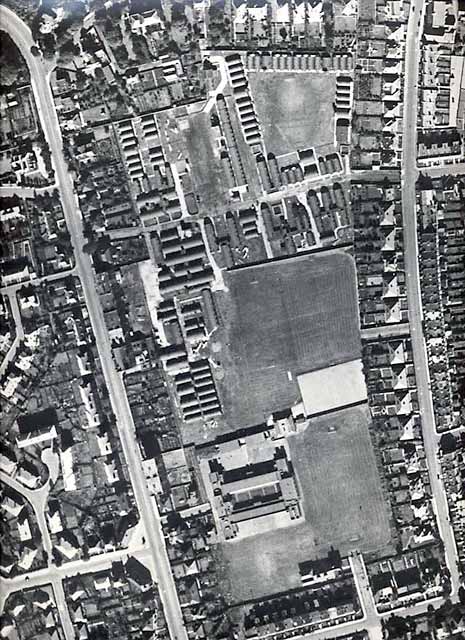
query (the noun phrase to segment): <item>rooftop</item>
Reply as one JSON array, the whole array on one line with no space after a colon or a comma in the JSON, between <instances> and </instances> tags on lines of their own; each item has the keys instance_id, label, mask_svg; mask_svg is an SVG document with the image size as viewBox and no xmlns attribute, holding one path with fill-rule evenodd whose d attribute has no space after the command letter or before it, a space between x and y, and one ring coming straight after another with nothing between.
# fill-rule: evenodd
<instances>
[{"instance_id":1,"label":"rooftop","mask_svg":"<svg viewBox=\"0 0 465 640\"><path fill-rule=\"evenodd\" d=\"M300 375L297 379L303 402L306 416L310 416L334 410L357 403L367 401L367 392L361 359L356 359Z\"/></svg>"}]
</instances>

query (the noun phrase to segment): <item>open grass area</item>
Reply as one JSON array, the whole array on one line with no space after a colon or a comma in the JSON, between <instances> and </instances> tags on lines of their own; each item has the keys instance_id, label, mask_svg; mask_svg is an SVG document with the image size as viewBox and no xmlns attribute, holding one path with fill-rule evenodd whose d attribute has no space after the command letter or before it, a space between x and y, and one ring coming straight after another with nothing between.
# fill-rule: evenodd
<instances>
[{"instance_id":1,"label":"open grass area","mask_svg":"<svg viewBox=\"0 0 465 640\"><path fill-rule=\"evenodd\" d=\"M307 520L312 523L316 547L325 549L328 543L342 551L356 548L366 552L380 551L390 542L389 521L389 512L385 503L371 439L369 433L370 413L366 404L312 419L306 431L289 439L292 460L296 470L304 500L304 510Z\"/></svg>"},{"instance_id":2,"label":"open grass area","mask_svg":"<svg viewBox=\"0 0 465 640\"><path fill-rule=\"evenodd\" d=\"M344 410L312 420L305 432L288 437L291 455L303 500L305 522L236 542L223 543L218 550L222 587L230 602L236 603L253 598L258 598L300 586L299 563L325 555L332 546L344 554L353 549L375 554L392 553L389 523L389 511L384 499L368 429L370 417L368 408L363 406Z\"/></svg>"},{"instance_id":3,"label":"open grass area","mask_svg":"<svg viewBox=\"0 0 465 640\"><path fill-rule=\"evenodd\" d=\"M210 124L210 115L203 113L192 114L189 118L189 127L185 130L184 134L192 169L195 190L201 199L201 204L206 208L226 202L225 197L226 186L223 182L221 162L216 152L212 130Z\"/></svg>"},{"instance_id":4,"label":"open grass area","mask_svg":"<svg viewBox=\"0 0 465 640\"><path fill-rule=\"evenodd\" d=\"M334 74L322 73L288 73L284 72L268 73L255 72L249 74L249 82L264 136L267 151L279 155L299 149L333 143L334 137L334 120L333 103L335 99L335 86L336 80Z\"/></svg>"},{"instance_id":5,"label":"open grass area","mask_svg":"<svg viewBox=\"0 0 465 640\"><path fill-rule=\"evenodd\" d=\"M218 297L221 316L226 322L214 339L222 345L218 355L224 371L224 377L219 386L226 419L232 429L261 423L274 411L286 409L301 399L296 376L301 373L358 358L361 350L358 323L358 309L353 258L341 250L301 256L232 271L226 274L226 282L230 294Z\"/></svg>"}]
</instances>

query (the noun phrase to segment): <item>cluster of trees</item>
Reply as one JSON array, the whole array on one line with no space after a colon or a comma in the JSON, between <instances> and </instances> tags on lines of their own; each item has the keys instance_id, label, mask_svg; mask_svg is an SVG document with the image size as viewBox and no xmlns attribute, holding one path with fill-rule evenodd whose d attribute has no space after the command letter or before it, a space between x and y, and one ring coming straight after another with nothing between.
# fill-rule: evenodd
<instances>
[{"instance_id":1,"label":"cluster of trees","mask_svg":"<svg viewBox=\"0 0 465 640\"><path fill-rule=\"evenodd\" d=\"M453 603L450 599L446 599L444 603L436 609L431 605L428 606L426 617L426 630L425 627L425 619L422 615L417 617L409 616L404 617L394 614L383 622L383 626L386 633L387 640L402 640L408 638L411 640L432 640L437 637L437 631L440 629L449 634L454 634L454 637L460 640L465 636L465 634L457 632L465 626L465 590L462 585L458 591L459 602Z\"/></svg>"},{"instance_id":2,"label":"cluster of trees","mask_svg":"<svg viewBox=\"0 0 465 640\"><path fill-rule=\"evenodd\" d=\"M0 67L1 71L0 82L0 93L4 90L8 90L12 85L25 83L29 81L29 73L24 60L16 46L8 34L4 32L2 34L2 46L0 49Z\"/></svg>"}]
</instances>

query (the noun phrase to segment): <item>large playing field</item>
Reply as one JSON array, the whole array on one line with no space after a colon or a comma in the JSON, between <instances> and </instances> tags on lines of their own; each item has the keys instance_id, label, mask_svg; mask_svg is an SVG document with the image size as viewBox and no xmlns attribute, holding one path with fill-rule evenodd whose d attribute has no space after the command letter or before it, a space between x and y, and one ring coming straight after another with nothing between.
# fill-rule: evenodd
<instances>
[{"instance_id":1,"label":"large playing field","mask_svg":"<svg viewBox=\"0 0 465 640\"><path fill-rule=\"evenodd\" d=\"M249 73L249 82L264 136L267 151L280 155L299 149L333 143L334 139L334 118L333 103L335 99L335 74L315 73L288 73L284 72L270 73Z\"/></svg>"},{"instance_id":2,"label":"large playing field","mask_svg":"<svg viewBox=\"0 0 465 640\"><path fill-rule=\"evenodd\" d=\"M305 522L236 542L222 543L219 553L220 571L223 590L232 603L271 594L300 586L299 563L325 555L332 546L344 554L354 549L377 554L392 553L388 509L384 500L368 429L370 417L368 408L363 406L343 410L324 417L313 419L305 432L289 437L291 455L303 499Z\"/></svg>"},{"instance_id":3,"label":"large playing field","mask_svg":"<svg viewBox=\"0 0 465 640\"><path fill-rule=\"evenodd\" d=\"M229 292L228 296L219 297L220 314L226 321L215 339L222 344L219 355L224 371L224 378L219 384L225 416L232 429L262 423L272 412L288 408L300 400L296 376L301 373L354 359L360 357L360 344L354 263L351 256L340 250L301 256L228 272L225 279Z\"/></svg>"}]
</instances>

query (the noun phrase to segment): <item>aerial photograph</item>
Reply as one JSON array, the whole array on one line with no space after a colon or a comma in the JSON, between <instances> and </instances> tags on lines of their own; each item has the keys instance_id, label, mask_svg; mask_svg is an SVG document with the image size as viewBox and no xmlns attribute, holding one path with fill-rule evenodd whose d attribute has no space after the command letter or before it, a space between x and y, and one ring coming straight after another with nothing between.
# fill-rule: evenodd
<instances>
[{"instance_id":1,"label":"aerial photograph","mask_svg":"<svg viewBox=\"0 0 465 640\"><path fill-rule=\"evenodd\" d=\"M1 0L0 19L0 640L465 640L465 0Z\"/></svg>"}]
</instances>

